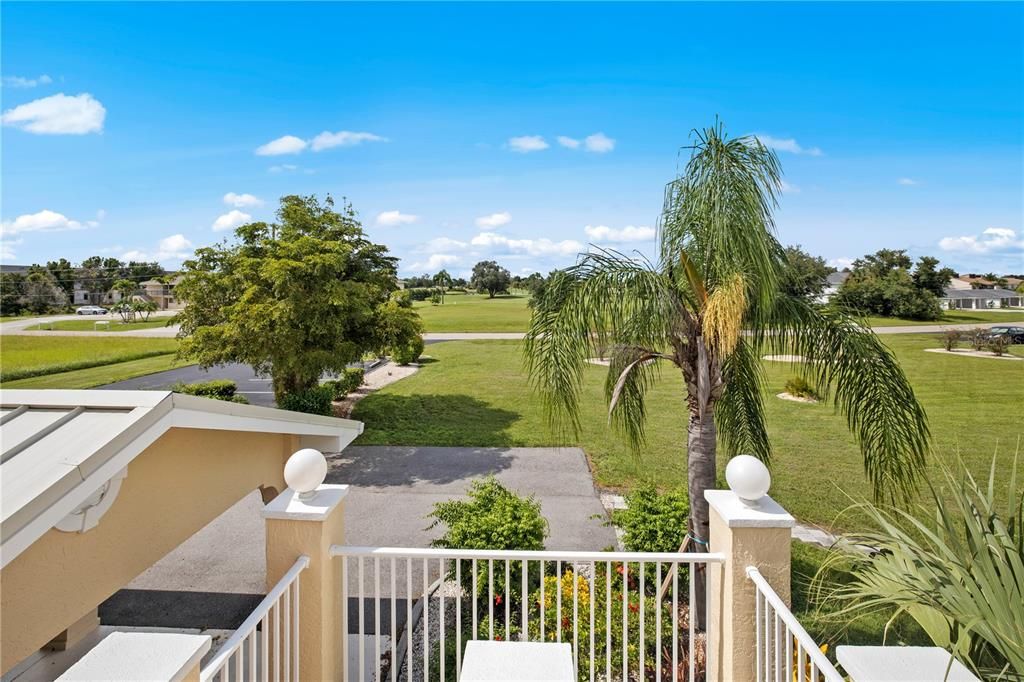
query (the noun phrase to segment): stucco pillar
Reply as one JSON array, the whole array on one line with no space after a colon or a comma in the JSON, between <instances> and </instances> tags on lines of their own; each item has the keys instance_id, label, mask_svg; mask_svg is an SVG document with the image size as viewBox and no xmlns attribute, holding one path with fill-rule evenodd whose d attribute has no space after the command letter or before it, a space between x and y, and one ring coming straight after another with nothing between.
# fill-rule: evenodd
<instances>
[{"instance_id":1,"label":"stucco pillar","mask_svg":"<svg viewBox=\"0 0 1024 682\"><path fill-rule=\"evenodd\" d=\"M310 497L288 488L264 508L266 531L267 587L272 588L303 554L311 559L308 568L301 572L299 596L300 674L303 680L342 680L344 655L343 647L346 637L346 624L342 622L340 570L336 570L329 552L331 545L343 543L343 499L349 486L320 484Z\"/></svg>"},{"instance_id":2,"label":"stucco pillar","mask_svg":"<svg viewBox=\"0 0 1024 682\"><path fill-rule=\"evenodd\" d=\"M728 682L755 679L756 620L756 588L745 573L747 566L756 566L787 605L790 600L790 554L791 530L796 520L767 495L754 504L744 502L732 490L707 490L704 494L710 506L710 551L725 555L725 563L708 565L708 624L709 646L707 679L711 682Z\"/></svg>"}]
</instances>

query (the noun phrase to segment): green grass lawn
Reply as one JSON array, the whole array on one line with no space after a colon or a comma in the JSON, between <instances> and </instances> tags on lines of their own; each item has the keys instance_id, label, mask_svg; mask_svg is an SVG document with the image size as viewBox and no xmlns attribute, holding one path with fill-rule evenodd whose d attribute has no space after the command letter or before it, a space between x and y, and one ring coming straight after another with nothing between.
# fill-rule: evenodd
<instances>
[{"instance_id":1,"label":"green grass lawn","mask_svg":"<svg viewBox=\"0 0 1024 682\"><path fill-rule=\"evenodd\" d=\"M100 331L120 332L124 331L149 329L167 326L168 317L152 318L147 321L140 321L125 323L120 320L108 320L104 318L98 319L90 316L79 319L57 321L43 325L36 325L26 328L30 330L81 331L96 331L96 321L108 321L110 326L101 328Z\"/></svg>"},{"instance_id":2,"label":"green grass lawn","mask_svg":"<svg viewBox=\"0 0 1024 682\"><path fill-rule=\"evenodd\" d=\"M1024 309L1013 312L1000 312L980 310L960 310L946 311L941 319L936 321L925 321L896 318L877 317L873 316L867 318L872 327L900 326L941 325L943 324L1002 323L1008 324L1024 322Z\"/></svg>"},{"instance_id":3,"label":"green grass lawn","mask_svg":"<svg viewBox=\"0 0 1024 682\"><path fill-rule=\"evenodd\" d=\"M161 355L83 369L32 377L11 381L3 382L2 387L6 389L86 389L153 373L180 367L189 363L176 363L174 353Z\"/></svg>"},{"instance_id":4,"label":"green grass lawn","mask_svg":"<svg viewBox=\"0 0 1024 682\"><path fill-rule=\"evenodd\" d=\"M526 331L530 321L530 310L527 305L529 299L528 295L505 295L489 299L486 295L451 293L446 295L444 305L434 305L427 301L416 302L414 306L421 317L427 332L517 332Z\"/></svg>"},{"instance_id":5,"label":"green grass lawn","mask_svg":"<svg viewBox=\"0 0 1024 682\"><path fill-rule=\"evenodd\" d=\"M511 341L468 341L433 344L426 351L433 358L415 375L371 395L357 405L354 417L367 423L360 444L499 446L581 445L590 457L598 486L627 489L645 480L665 488L685 483L685 414L681 376L667 365L658 384L649 395L648 444L636 456L608 427L603 391L604 367L587 368L581 408L582 431L578 438L556 435L546 426L539 400L530 390L523 370L520 343ZM1024 363L927 353L923 349L942 346L935 335L902 335L883 338L897 354L929 414L933 440L932 463L961 456L974 472L985 473L995 453L1005 465L1011 460L1024 432L1020 409L1020 387L1024 385ZM870 494L858 448L840 416L830 406L788 402L775 398L794 371L787 363L768 363L765 405L773 448L773 496L801 520L839 529L855 527L856 519L839 516L853 498L860 499Z\"/></svg>"},{"instance_id":6,"label":"green grass lawn","mask_svg":"<svg viewBox=\"0 0 1024 682\"><path fill-rule=\"evenodd\" d=\"M88 337L52 337L5 335L0 340L0 375L5 386L10 381L96 367L172 353L178 348L176 339L117 337L106 338Z\"/></svg>"}]
</instances>

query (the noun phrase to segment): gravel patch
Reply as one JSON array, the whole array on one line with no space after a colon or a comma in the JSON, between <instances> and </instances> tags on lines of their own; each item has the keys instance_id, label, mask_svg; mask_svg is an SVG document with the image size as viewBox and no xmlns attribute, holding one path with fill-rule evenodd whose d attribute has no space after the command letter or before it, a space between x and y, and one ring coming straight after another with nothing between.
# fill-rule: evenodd
<instances>
[{"instance_id":1,"label":"gravel patch","mask_svg":"<svg viewBox=\"0 0 1024 682\"><path fill-rule=\"evenodd\" d=\"M817 399L808 397L798 396L785 392L783 392L775 395L780 399L794 402L814 404L820 402Z\"/></svg>"},{"instance_id":2,"label":"gravel patch","mask_svg":"<svg viewBox=\"0 0 1024 682\"><path fill-rule=\"evenodd\" d=\"M366 373L363 385L347 396L344 400L335 402L333 406L334 416L346 418L350 416L357 402L377 390L414 374L420 369L421 365L417 363L406 365L398 365L393 362L389 361Z\"/></svg>"},{"instance_id":3,"label":"gravel patch","mask_svg":"<svg viewBox=\"0 0 1024 682\"><path fill-rule=\"evenodd\" d=\"M769 361L797 363L805 361L805 357L800 355L778 354L780 355L767 355L763 356L763 360Z\"/></svg>"}]
</instances>

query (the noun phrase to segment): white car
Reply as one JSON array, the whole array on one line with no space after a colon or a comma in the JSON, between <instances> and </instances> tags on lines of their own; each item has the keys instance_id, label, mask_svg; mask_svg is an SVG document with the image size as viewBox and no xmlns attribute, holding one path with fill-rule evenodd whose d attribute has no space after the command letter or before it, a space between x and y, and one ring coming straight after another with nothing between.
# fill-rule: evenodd
<instances>
[{"instance_id":1,"label":"white car","mask_svg":"<svg viewBox=\"0 0 1024 682\"><path fill-rule=\"evenodd\" d=\"M108 313L108 309L98 306L91 305L89 306L83 306L76 309L76 314L81 315L104 315Z\"/></svg>"}]
</instances>

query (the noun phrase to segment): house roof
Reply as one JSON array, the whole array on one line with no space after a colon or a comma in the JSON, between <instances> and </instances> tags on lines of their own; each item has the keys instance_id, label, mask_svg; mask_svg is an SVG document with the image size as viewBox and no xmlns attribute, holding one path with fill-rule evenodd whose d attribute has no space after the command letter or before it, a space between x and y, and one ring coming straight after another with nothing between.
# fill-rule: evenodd
<instances>
[{"instance_id":1,"label":"house roof","mask_svg":"<svg viewBox=\"0 0 1024 682\"><path fill-rule=\"evenodd\" d=\"M1021 298L1022 294L1011 290L1003 289L962 289L946 288L944 298L949 299L998 299Z\"/></svg>"},{"instance_id":2,"label":"house roof","mask_svg":"<svg viewBox=\"0 0 1024 682\"><path fill-rule=\"evenodd\" d=\"M340 451L363 430L360 422L190 396L163 391L0 390L0 566L4 566L85 501L171 427L292 434L306 437L308 444L329 451Z\"/></svg>"}]
</instances>

